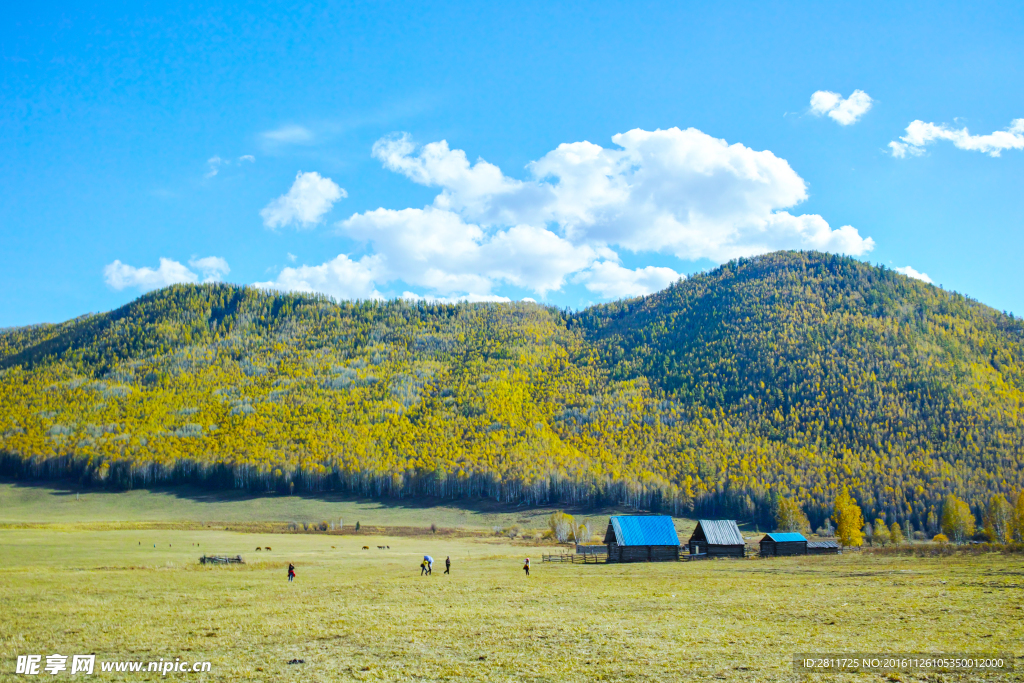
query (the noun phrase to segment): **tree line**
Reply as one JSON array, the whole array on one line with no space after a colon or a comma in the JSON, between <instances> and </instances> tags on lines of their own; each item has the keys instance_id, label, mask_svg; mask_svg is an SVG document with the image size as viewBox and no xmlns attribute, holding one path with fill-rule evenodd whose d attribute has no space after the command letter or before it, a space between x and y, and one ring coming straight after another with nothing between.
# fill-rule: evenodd
<instances>
[{"instance_id":1,"label":"tree line","mask_svg":"<svg viewBox=\"0 0 1024 683\"><path fill-rule=\"evenodd\" d=\"M887 522L883 517L876 517L873 523L865 522L862 510L845 487L835 501L832 516L817 532L821 536L836 536L845 547L860 547L867 541L872 545L900 544L916 537L920 539L928 538L943 543L954 542L960 544L973 540L1001 544L1024 543L1024 492L1017 492L1010 501L1003 494L995 494L989 500L982 517L980 527L969 505L953 494L948 494L943 501L940 517L930 520L927 529L915 531L907 520ZM779 498L774 501L776 531L810 533L810 522L795 499ZM835 529L830 525L833 520L836 524Z\"/></svg>"}]
</instances>

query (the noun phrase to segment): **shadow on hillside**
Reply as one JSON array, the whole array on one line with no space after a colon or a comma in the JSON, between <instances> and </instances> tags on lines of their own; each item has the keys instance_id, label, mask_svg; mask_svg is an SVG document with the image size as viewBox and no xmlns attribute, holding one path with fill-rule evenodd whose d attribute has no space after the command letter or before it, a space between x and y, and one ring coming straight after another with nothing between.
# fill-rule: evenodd
<instances>
[{"instance_id":1,"label":"shadow on hillside","mask_svg":"<svg viewBox=\"0 0 1024 683\"><path fill-rule=\"evenodd\" d=\"M425 510L441 507L477 514L505 514L519 512L528 512L534 515L562 510L574 515L595 516L621 514L651 514L622 506L580 507L561 505L547 505L533 506L524 504L502 503L486 498L462 499L445 499L434 497L396 498L368 498L336 492L311 493L305 492L288 495L270 492L266 493L256 493L248 491L207 489L189 485L138 488L134 491L145 491L155 495L163 495L203 504L218 504L273 499L311 500L326 503L352 503L364 506L369 510ZM118 496L127 490L97 488L82 486L76 482L64 480L31 481L0 477L0 483L24 489L30 489L57 497L85 494L92 496Z\"/></svg>"}]
</instances>

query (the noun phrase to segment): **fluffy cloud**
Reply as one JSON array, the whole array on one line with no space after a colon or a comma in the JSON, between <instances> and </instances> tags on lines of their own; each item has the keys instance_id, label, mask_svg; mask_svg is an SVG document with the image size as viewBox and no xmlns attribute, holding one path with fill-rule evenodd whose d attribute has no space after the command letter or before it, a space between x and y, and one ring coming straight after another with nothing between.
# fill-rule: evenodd
<instances>
[{"instance_id":1,"label":"fluffy cloud","mask_svg":"<svg viewBox=\"0 0 1024 683\"><path fill-rule=\"evenodd\" d=\"M911 278L920 280L929 284L933 284L932 279L927 274L916 271L914 268L908 265L904 267L897 267L893 269Z\"/></svg>"},{"instance_id":2,"label":"fluffy cloud","mask_svg":"<svg viewBox=\"0 0 1024 683\"><path fill-rule=\"evenodd\" d=\"M909 154L917 157L923 154L925 146L937 140L949 140L959 149L984 152L994 157L1000 156L1001 151L1009 149L1024 149L1024 119L1015 119L1005 131L997 131L987 135L970 135L967 128L953 129L945 125L939 125L916 120L907 126L905 135L898 140L888 143L895 158L904 158Z\"/></svg>"},{"instance_id":3,"label":"fluffy cloud","mask_svg":"<svg viewBox=\"0 0 1024 683\"><path fill-rule=\"evenodd\" d=\"M577 276L577 281L584 283L587 289L607 298L625 298L645 295L663 289L681 278L680 274L669 268L651 266L631 270L609 261L603 261L593 265L590 269Z\"/></svg>"},{"instance_id":4,"label":"fluffy cloud","mask_svg":"<svg viewBox=\"0 0 1024 683\"><path fill-rule=\"evenodd\" d=\"M466 222L457 213L433 207L423 209L377 210L355 215L340 224L341 229L352 237L372 243L376 252L385 258L380 275L389 280L400 280L445 295L462 292L489 293L496 282L502 281L543 293L561 288L567 275L589 266L605 250L574 244L550 231L538 226L520 225L501 231L488 232L478 224Z\"/></svg>"},{"instance_id":5,"label":"fluffy cloud","mask_svg":"<svg viewBox=\"0 0 1024 683\"><path fill-rule=\"evenodd\" d=\"M220 282L224 276L230 273L230 268L226 260L220 257L210 256L201 258L193 258L189 260L189 265L202 273L204 282Z\"/></svg>"},{"instance_id":6,"label":"fluffy cloud","mask_svg":"<svg viewBox=\"0 0 1024 683\"><path fill-rule=\"evenodd\" d=\"M147 291L179 283L197 283L200 279L197 274L179 262L165 258L160 258L158 268L134 267L117 260L104 267L104 278L107 284L117 290L134 287ZM189 261L190 265L203 273L204 282L216 282L231 270L224 258L212 257L196 258Z\"/></svg>"},{"instance_id":7,"label":"fluffy cloud","mask_svg":"<svg viewBox=\"0 0 1024 683\"><path fill-rule=\"evenodd\" d=\"M812 94L810 102L811 112L818 116L827 115L841 125L845 126L853 124L869 111L873 103L872 98L862 90L856 90L845 100L840 94L829 91L817 91Z\"/></svg>"},{"instance_id":8,"label":"fluffy cloud","mask_svg":"<svg viewBox=\"0 0 1024 683\"><path fill-rule=\"evenodd\" d=\"M421 289L434 298L492 297L494 288L504 283L544 294L561 289L570 278L607 297L649 293L674 281L680 276L670 268L621 268L616 249L671 254L684 259L709 259L717 262L779 249L807 248L861 255L872 250L874 242L849 225L834 229L820 216L789 211L807 198L807 184L782 158L688 128L650 131L634 130L613 136L614 147L607 148L588 142L565 143L528 165L526 179L509 178L497 166L438 141L419 147L406 135L388 137L375 143L372 154L388 169L439 192L424 208L379 209L355 214L337 224L341 233L370 246L376 259L359 290L365 295L377 286L399 281ZM299 269L285 269L274 286L314 288L314 278L299 275ZM265 221L272 227L288 223L274 205L265 209ZM332 294L347 288L332 283ZM338 260L314 267L327 269ZM307 222L319 220L325 209Z\"/></svg>"},{"instance_id":9,"label":"fluffy cloud","mask_svg":"<svg viewBox=\"0 0 1024 683\"><path fill-rule=\"evenodd\" d=\"M587 142L565 143L527 167L533 178L522 182L504 177L497 167L480 160L471 165L462 150L450 150L445 142L433 143L418 150L404 137L379 142L374 151L388 168L402 173L415 182L443 189L433 202L434 208L450 211L484 227L527 224L542 228L555 223L564 237L575 244L616 245L635 251L664 251L685 259L706 258L720 262L777 248L819 248L860 255L873 249L873 241L849 226L832 231L820 216L793 216L783 211L807 199L806 184L786 162L769 151L757 151L713 137L693 128L652 131L635 130L613 136L617 149L609 149Z\"/></svg>"},{"instance_id":10,"label":"fluffy cloud","mask_svg":"<svg viewBox=\"0 0 1024 683\"><path fill-rule=\"evenodd\" d=\"M313 172L304 173L300 171L287 194L280 196L265 207L260 213L265 226L272 229L295 225L301 228L309 228L320 222L323 217L339 199L347 197L346 191L331 180Z\"/></svg>"},{"instance_id":11,"label":"fluffy cloud","mask_svg":"<svg viewBox=\"0 0 1024 683\"><path fill-rule=\"evenodd\" d=\"M318 292L327 294L337 299L379 299L383 296L377 291L374 284L381 262L381 257L377 256L364 257L357 262L342 254L331 261L317 266L285 267L274 281L253 283L257 287L285 291Z\"/></svg>"}]
</instances>

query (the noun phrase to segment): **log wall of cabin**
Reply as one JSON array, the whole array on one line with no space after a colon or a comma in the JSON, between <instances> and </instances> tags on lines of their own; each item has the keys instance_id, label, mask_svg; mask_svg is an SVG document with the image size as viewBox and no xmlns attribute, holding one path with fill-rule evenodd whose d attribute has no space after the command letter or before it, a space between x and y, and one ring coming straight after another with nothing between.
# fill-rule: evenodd
<instances>
[{"instance_id":1,"label":"log wall of cabin","mask_svg":"<svg viewBox=\"0 0 1024 683\"><path fill-rule=\"evenodd\" d=\"M839 554L839 547L825 548L819 548L808 548L807 551L808 554Z\"/></svg>"},{"instance_id":2,"label":"log wall of cabin","mask_svg":"<svg viewBox=\"0 0 1024 683\"><path fill-rule=\"evenodd\" d=\"M739 557L743 557L744 555L745 546L739 545L731 545L727 546L721 545L708 545L706 549L707 556ZM702 546L702 552L704 549Z\"/></svg>"},{"instance_id":3,"label":"log wall of cabin","mask_svg":"<svg viewBox=\"0 0 1024 683\"><path fill-rule=\"evenodd\" d=\"M619 546L615 544L608 544L608 562L615 562L674 561L679 559L680 546Z\"/></svg>"},{"instance_id":4,"label":"log wall of cabin","mask_svg":"<svg viewBox=\"0 0 1024 683\"><path fill-rule=\"evenodd\" d=\"M809 554L805 542L781 542L767 541L760 544L760 551L762 555L769 556L788 556Z\"/></svg>"}]
</instances>

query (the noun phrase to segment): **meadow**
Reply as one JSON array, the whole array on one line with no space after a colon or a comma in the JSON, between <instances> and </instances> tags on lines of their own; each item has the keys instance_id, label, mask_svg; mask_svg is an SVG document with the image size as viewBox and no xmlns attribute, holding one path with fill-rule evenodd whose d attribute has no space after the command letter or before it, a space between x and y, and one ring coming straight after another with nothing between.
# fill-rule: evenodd
<instances>
[{"instance_id":1,"label":"meadow","mask_svg":"<svg viewBox=\"0 0 1024 683\"><path fill-rule=\"evenodd\" d=\"M152 526L148 511L165 504L173 522L175 499L142 500L167 493L131 492L119 507L117 494L101 494L108 518L74 522L58 505L46 520L46 495L74 499L72 492L1 485L0 499L0 680L28 680L13 674L17 654L95 653L98 660L210 660L210 674L168 674L166 678L213 681L338 680L623 681L695 679L793 681L791 658L794 652L998 652L1020 656L1024 625L1023 573L1019 556L987 555L944 558L894 557L852 552L841 556L618 565L542 564L540 556L558 549L494 536L481 523L479 533L399 535L236 532L214 523ZM244 566L202 567L197 560L202 553L242 554ZM96 673L96 680L160 680L159 673ZM486 513L419 509L420 527L449 515ZM872 675L815 675L810 680L886 680ZM425 553L436 558L433 576L420 576L419 561ZM491 511L489 522L518 519L522 510ZM943 676L899 674L891 680L943 680ZM412 524L410 508L395 508L394 518ZM520 570L527 555L534 561L529 579ZM296 582L286 582L287 563L296 564ZM388 507L372 522L388 526ZM443 575L444 556L452 558L452 574ZM299 500L295 505L330 505L329 501ZM998 676L953 678L948 680L1001 680ZM31 526L21 516L35 515ZM1001 679L1020 680L1016 672Z\"/></svg>"}]
</instances>

